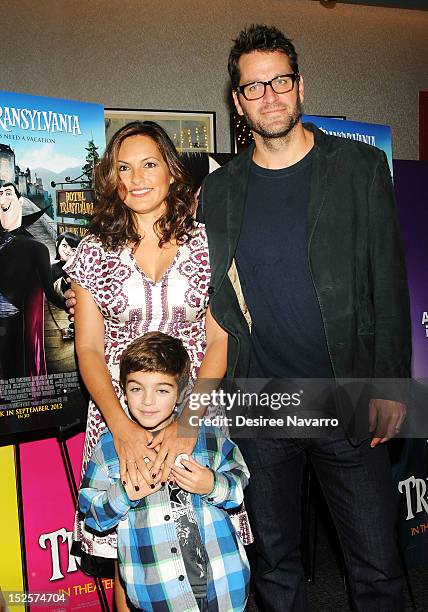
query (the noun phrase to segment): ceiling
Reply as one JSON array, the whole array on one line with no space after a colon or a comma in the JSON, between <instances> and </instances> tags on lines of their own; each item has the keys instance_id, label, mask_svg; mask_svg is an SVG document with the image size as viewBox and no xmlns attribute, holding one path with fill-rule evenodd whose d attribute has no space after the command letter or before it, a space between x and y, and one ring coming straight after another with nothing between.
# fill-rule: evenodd
<instances>
[{"instance_id":1,"label":"ceiling","mask_svg":"<svg viewBox=\"0 0 428 612\"><path fill-rule=\"evenodd\" d=\"M366 5L370 6L383 7L407 9L428 10L428 0L314 0L326 5L338 3L358 5Z\"/></svg>"}]
</instances>

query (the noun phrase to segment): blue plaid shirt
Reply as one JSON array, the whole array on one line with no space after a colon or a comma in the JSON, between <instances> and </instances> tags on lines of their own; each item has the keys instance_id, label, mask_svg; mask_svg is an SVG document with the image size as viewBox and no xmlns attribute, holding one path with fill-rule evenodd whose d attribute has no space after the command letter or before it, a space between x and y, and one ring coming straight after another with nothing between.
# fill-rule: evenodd
<instances>
[{"instance_id":1,"label":"blue plaid shirt","mask_svg":"<svg viewBox=\"0 0 428 612\"><path fill-rule=\"evenodd\" d=\"M126 587L127 595L134 606L148 612L198 612L198 607L187 576L178 538L167 487L137 501L130 501L121 483L118 459L110 432L105 432L93 451L79 491L79 509L85 516L85 526L98 534L117 527L119 568ZM194 511L207 556L207 595L209 610L213 612L241 612L245 608L249 584L249 567L244 548L234 529L226 511L240 506L243 500L243 490L248 481L249 473L238 447L216 428L201 426L193 456L202 465L207 465L215 472L215 485L210 495L191 494Z\"/></svg>"}]
</instances>

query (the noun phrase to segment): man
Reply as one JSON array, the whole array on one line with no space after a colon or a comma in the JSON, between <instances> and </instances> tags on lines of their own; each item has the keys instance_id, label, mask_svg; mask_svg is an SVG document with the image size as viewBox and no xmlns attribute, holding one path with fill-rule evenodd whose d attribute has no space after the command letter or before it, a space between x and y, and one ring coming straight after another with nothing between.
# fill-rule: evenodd
<instances>
[{"instance_id":1,"label":"man","mask_svg":"<svg viewBox=\"0 0 428 612\"><path fill-rule=\"evenodd\" d=\"M43 215L43 210L23 217L21 195L14 184L6 183L0 187L0 379L42 375L46 373L44 341L43 294L54 304L60 308L64 308L64 303L53 289L49 252L46 246L33 238L27 228Z\"/></svg>"},{"instance_id":2,"label":"man","mask_svg":"<svg viewBox=\"0 0 428 612\"><path fill-rule=\"evenodd\" d=\"M252 26L239 34L231 51L228 65L236 111L245 117L254 135L254 146L204 180L199 213L207 228L212 271L210 304L213 315L229 333L228 376L262 378L399 378L409 376L410 332L406 275L400 243L390 175L384 154L372 146L325 135L314 126L301 124L301 110L304 97L304 81L298 70L297 55L291 41L274 27ZM386 448L382 443L399 431L405 415L405 406L392 398L380 399L376 395L369 398L370 426L375 432L373 439L355 440L350 436L295 439L237 439L251 474L246 500L258 555L255 583L265 610L282 612L306 610L300 551L300 489L304 463L308 454L326 497L337 528L347 566L354 609L363 612L401 610L403 582L394 529L393 494Z\"/></svg>"}]
</instances>

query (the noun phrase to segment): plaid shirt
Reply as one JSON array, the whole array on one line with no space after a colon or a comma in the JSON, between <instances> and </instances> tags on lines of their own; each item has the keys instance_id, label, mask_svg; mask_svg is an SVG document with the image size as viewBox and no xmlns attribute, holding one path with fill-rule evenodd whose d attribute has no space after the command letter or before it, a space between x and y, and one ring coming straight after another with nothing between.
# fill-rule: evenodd
<instances>
[{"instance_id":1,"label":"plaid shirt","mask_svg":"<svg viewBox=\"0 0 428 612\"><path fill-rule=\"evenodd\" d=\"M198 612L198 607L186 574L168 492L166 487L138 501L130 501L120 481L119 463L110 432L106 432L93 450L79 493L79 509L85 516L85 526L98 534L117 527L119 566L129 599L136 607L149 612ZM207 597L210 612L241 612L245 607L249 584L249 566L243 546L232 525L226 510L239 507L243 500L243 489L248 481L249 473L237 446L216 428L201 426L193 456L200 464L209 466L215 473L215 486L209 495L191 494L194 511L207 556Z\"/></svg>"}]
</instances>

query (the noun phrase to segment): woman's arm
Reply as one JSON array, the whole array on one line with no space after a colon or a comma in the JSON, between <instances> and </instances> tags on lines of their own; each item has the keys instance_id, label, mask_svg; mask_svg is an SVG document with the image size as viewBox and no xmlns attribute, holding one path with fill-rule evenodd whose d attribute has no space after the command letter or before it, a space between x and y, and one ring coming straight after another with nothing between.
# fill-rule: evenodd
<instances>
[{"instance_id":1,"label":"woman's arm","mask_svg":"<svg viewBox=\"0 0 428 612\"><path fill-rule=\"evenodd\" d=\"M152 472L158 476L152 482L166 482L172 465L180 453L192 454L197 438L199 428L189 425L189 417L193 415L202 416L206 408L201 408L196 411L190 409L187 402L180 417L159 433L155 440L155 444L161 444ZM217 388L218 384L224 376L227 368L227 350L228 334L217 322L212 315L209 306L205 318L206 340L206 351L199 370L198 377L192 391L192 395L211 392ZM164 463L162 471L159 469Z\"/></svg>"},{"instance_id":2,"label":"woman's arm","mask_svg":"<svg viewBox=\"0 0 428 612\"><path fill-rule=\"evenodd\" d=\"M92 398L100 410L114 439L114 443L120 462L120 476L124 483L128 477L134 486L138 484L137 468L148 484L154 482L148 471L144 459L145 455L154 462L156 455L155 451L146 446L153 436L128 418L121 406L112 384L111 377L105 362L104 343L104 319L89 291L73 283L72 288L76 295L77 301L75 308L75 339L79 368L84 382Z\"/></svg>"},{"instance_id":3,"label":"woman's arm","mask_svg":"<svg viewBox=\"0 0 428 612\"><path fill-rule=\"evenodd\" d=\"M198 379L222 379L226 373L227 365L227 354L228 334L217 322L211 313L210 307L208 307L205 318L206 340L206 352L201 364L198 376Z\"/></svg>"}]
</instances>

